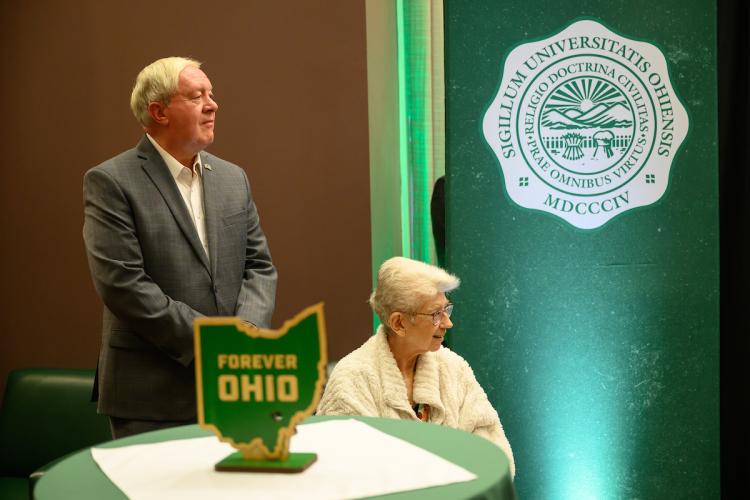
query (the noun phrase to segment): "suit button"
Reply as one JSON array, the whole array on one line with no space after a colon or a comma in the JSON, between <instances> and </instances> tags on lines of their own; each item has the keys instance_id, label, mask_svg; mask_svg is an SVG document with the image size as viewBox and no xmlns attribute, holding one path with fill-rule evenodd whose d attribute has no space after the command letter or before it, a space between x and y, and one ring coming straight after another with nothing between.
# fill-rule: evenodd
<instances>
[{"instance_id":1,"label":"suit button","mask_svg":"<svg viewBox=\"0 0 750 500\"><path fill-rule=\"evenodd\" d=\"M219 289L218 286L215 285L213 288L214 293L217 294L218 294Z\"/></svg>"}]
</instances>

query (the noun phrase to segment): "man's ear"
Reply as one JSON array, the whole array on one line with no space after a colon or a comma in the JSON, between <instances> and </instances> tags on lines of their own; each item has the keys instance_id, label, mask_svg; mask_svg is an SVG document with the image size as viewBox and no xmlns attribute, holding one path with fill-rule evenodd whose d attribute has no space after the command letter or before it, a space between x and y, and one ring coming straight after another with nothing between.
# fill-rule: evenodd
<instances>
[{"instance_id":1,"label":"man's ear","mask_svg":"<svg viewBox=\"0 0 750 500\"><path fill-rule=\"evenodd\" d=\"M388 319L388 325L393 333L401 337L406 336L406 331L405 322L407 319L403 313L399 312L392 312Z\"/></svg>"},{"instance_id":2,"label":"man's ear","mask_svg":"<svg viewBox=\"0 0 750 500\"><path fill-rule=\"evenodd\" d=\"M160 102L151 102L148 107L148 111L150 116L153 123L161 125L167 125L169 120L166 114L166 105Z\"/></svg>"}]
</instances>

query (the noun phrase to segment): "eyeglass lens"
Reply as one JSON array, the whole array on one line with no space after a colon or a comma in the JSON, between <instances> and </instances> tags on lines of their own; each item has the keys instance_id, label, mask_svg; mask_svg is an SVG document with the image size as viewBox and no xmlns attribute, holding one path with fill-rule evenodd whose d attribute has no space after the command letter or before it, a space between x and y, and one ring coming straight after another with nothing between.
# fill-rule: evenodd
<instances>
[{"instance_id":1,"label":"eyeglass lens","mask_svg":"<svg viewBox=\"0 0 750 500\"><path fill-rule=\"evenodd\" d=\"M444 308L437 311L432 315L433 324L438 325L442 318L444 312L446 316L450 317L452 313L453 309L453 304L447 304Z\"/></svg>"}]
</instances>

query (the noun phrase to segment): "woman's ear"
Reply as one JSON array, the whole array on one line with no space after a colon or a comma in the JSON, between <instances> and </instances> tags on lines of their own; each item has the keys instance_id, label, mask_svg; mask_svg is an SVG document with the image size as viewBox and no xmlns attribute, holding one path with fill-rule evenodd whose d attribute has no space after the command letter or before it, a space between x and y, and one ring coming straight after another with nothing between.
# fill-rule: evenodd
<instances>
[{"instance_id":1,"label":"woman's ear","mask_svg":"<svg viewBox=\"0 0 750 500\"><path fill-rule=\"evenodd\" d=\"M404 337L406 334L406 329L405 324L406 318L404 314L400 312L392 312L388 319L388 325L394 334L400 337Z\"/></svg>"}]
</instances>

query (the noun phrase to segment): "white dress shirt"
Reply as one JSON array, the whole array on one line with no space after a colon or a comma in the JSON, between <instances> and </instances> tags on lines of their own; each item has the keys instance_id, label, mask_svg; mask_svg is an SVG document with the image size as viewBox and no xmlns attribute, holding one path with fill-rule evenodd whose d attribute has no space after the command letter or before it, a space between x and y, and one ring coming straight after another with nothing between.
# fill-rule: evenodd
<instances>
[{"instance_id":1,"label":"white dress shirt","mask_svg":"<svg viewBox=\"0 0 750 500\"><path fill-rule=\"evenodd\" d=\"M210 258L206 233L202 179L203 167L201 161L200 154L196 155L194 160L192 169L184 166L169 153L165 150L147 133L146 136L154 146L163 159L170 171L182 196L184 202L193 221L205 253Z\"/></svg>"}]
</instances>

